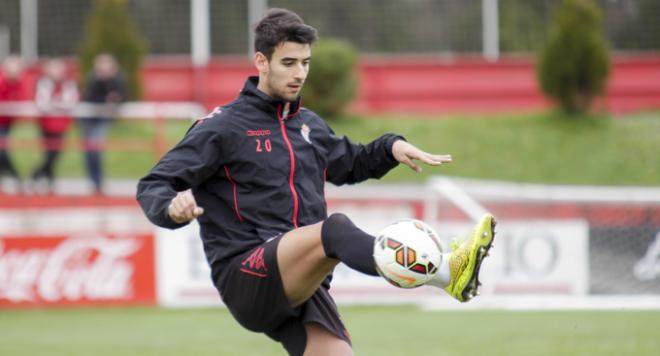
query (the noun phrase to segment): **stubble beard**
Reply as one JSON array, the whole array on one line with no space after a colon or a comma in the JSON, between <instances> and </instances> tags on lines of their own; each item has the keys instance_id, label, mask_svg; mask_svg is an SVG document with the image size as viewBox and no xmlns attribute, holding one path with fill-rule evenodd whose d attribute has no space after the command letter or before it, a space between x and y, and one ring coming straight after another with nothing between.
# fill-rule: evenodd
<instances>
[{"instance_id":1,"label":"stubble beard","mask_svg":"<svg viewBox=\"0 0 660 356\"><path fill-rule=\"evenodd\" d=\"M288 83L283 84L281 89L273 85L274 82L269 75L268 82L268 86L271 92L271 96L273 99L291 103L296 101L302 89L302 85L304 82L300 84L300 89L297 94L288 95L287 91L289 90Z\"/></svg>"}]
</instances>

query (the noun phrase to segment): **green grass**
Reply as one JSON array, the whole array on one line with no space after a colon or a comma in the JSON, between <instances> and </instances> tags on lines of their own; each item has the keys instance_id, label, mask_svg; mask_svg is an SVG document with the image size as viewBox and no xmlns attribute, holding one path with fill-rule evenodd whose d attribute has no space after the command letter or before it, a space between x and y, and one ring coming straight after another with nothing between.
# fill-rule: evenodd
<instances>
[{"instance_id":1,"label":"green grass","mask_svg":"<svg viewBox=\"0 0 660 356\"><path fill-rule=\"evenodd\" d=\"M440 154L451 153L454 162L440 168L426 168L422 174L416 174L406 167L400 166L385 177L383 181L424 181L429 175L438 174L499 180L562 184L626 185L660 185L660 113L649 113L619 118L599 117L568 118L554 113L542 113L516 116L484 117L452 117L441 120L409 119L405 117L392 117L382 120L345 120L334 124L335 131L360 141L365 141L385 131L397 132L407 137L410 142L427 151Z\"/></svg>"},{"instance_id":2,"label":"green grass","mask_svg":"<svg viewBox=\"0 0 660 356\"><path fill-rule=\"evenodd\" d=\"M104 168L108 177L121 178L138 178L146 174L158 157L154 151L125 151L108 149L104 157ZM150 122L140 121L117 121L112 124L109 134L110 139L134 140L138 141L153 142L154 136L154 126ZM74 150L66 150L62 154L56 168L56 176L61 177L82 177L86 174L84 170L83 156L82 152ZM22 177L28 177L30 173L38 164L41 158L41 152L35 149L12 151L13 160ZM166 126L165 137L169 148L178 142L191 124L187 121L169 121ZM38 128L31 123L24 123L16 126L11 136L16 140L27 139L37 140L39 136ZM79 139L79 133L74 124L73 129L67 134L67 141L72 144Z\"/></svg>"},{"instance_id":3,"label":"green grass","mask_svg":"<svg viewBox=\"0 0 660 356\"><path fill-rule=\"evenodd\" d=\"M658 186L660 180L660 112L643 113L617 118L602 116L568 118L559 114L549 112L514 116L430 117L408 116L348 117L330 123L338 134L345 134L359 142L368 142L383 133L390 131L402 134L411 142L423 149L433 153L451 153L455 162L438 168L427 167L420 175L401 165L384 178L385 182L423 181L430 175L437 174L511 181L564 184L627 185ZM138 178L149 170L156 158L153 152L108 152L106 162L107 175L111 177ZM111 137L152 140L153 126L143 121L119 122L112 127ZM58 176L83 176L82 157L79 152L66 152L58 166ZM12 153L24 177L37 163L39 153L33 150ZM168 125L167 134L168 145L173 145L184 134L189 122L173 122ZM37 137L37 132L30 123L18 126L15 134L17 138ZM68 137L73 140L77 134L74 130Z\"/></svg>"},{"instance_id":4,"label":"green grass","mask_svg":"<svg viewBox=\"0 0 660 356\"><path fill-rule=\"evenodd\" d=\"M411 306L341 307L343 319L352 335L356 355L536 355L656 355L660 345L657 332L660 328L660 311L529 312L483 311L458 312L423 311ZM246 331L239 326L224 308L166 310L154 308L84 308L78 309L3 311L0 317L0 355L96 355L157 355L162 356L173 355L285 355L280 346L264 336Z\"/></svg>"}]
</instances>

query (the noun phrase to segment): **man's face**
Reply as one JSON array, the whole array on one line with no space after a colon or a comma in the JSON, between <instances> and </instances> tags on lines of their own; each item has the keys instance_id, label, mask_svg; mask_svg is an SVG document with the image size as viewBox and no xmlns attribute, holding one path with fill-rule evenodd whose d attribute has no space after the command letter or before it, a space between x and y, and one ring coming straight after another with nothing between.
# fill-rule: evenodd
<instances>
[{"instance_id":1,"label":"man's face","mask_svg":"<svg viewBox=\"0 0 660 356\"><path fill-rule=\"evenodd\" d=\"M309 65L311 57L311 48L309 44L303 44L292 42L283 42L275 48L269 62L262 54L258 53L256 61L260 74L260 78L258 88L273 98L291 102L295 101L299 95L309 70Z\"/></svg>"},{"instance_id":2,"label":"man's face","mask_svg":"<svg viewBox=\"0 0 660 356\"><path fill-rule=\"evenodd\" d=\"M114 77L118 72L118 68L116 60L112 57L106 54L101 54L95 58L94 65L94 69L95 75L99 78L104 79L108 79Z\"/></svg>"}]
</instances>

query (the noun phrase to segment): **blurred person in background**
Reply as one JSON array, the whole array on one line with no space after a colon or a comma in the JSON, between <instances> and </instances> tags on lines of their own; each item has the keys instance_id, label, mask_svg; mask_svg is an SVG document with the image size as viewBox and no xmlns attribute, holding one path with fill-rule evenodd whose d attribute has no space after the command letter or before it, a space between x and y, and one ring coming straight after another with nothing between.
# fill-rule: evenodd
<instances>
[{"instance_id":1,"label":"blurred person in background","mask_svg":"<svg viewBox=\"0 0 660 356\"><path fill-rule=\"evenodd\" d=\"M92 71L86 81L83 100L88 103L95 104L104 104L108 106L118 105L127 99L127 89L125 79L121 73L115 57L107 53L102 53L95 57ZM88 175L92 182L95 194L103 194L102 151L105 145L105 141L109 124L114 117L112 107L99 108L94 115L79 120L85 153L85 162Z\"/></svg>"},{"instance_id":2,"label":"blurred person in background","mask_svg":"<svg viewBox=\"0 0 660 356\"><path fill-rule=\"evenodd\" d=\"M49 193L53 191L54 185L54 166L63 146L64 138L71 125L72 119L70 113L77 103L79 98L77 83L73 80L67 77L67 65L62 59L50 59L44 64L43 75L37 82L35 94L35 103L43 115L39 121L44 149L44 160L33 172L31 176L34 184L34 191L40 193L45 192Z\"/></svg>"},{"instance_id":3,"label":"blurred person in background","mask_svg":"<svg viewBox=\"0 0 660 356\"><path fill-rule=\"evenodd\" d=\"M24 65L22 59L17 56L8 56L2 63L2 70L0 74L0 103L4 102L21 101L27 99L25 79L23 75L24 69ZM15 121L16 117L0 112L0 179L2 179L2 188L8 192L13 193L21 191L20 177L8 153L9 134Z\"/></svg>"}]
</instances>

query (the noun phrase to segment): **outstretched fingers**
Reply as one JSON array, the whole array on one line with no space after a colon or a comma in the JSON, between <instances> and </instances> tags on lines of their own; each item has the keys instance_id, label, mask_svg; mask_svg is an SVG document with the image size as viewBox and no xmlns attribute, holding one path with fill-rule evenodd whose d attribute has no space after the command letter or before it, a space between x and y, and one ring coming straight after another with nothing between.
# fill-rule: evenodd
<instances>
[{"instance_id":1,"label":"outstretched fingers","mask_svg":"<svg viewBox=\"0 0 660 356\"><path fill-rule=\"evenodd\" d=\"M422 171L422 168L418 165L414 163L410 157L406 155L401 159L400 163L402 163L406 165L418 173Z\"/></svg>"},{"instance_id":2,"label":"outstretched fingers","mask_svg":"<svg viewBox=\"0 0 660 356\"><path fill-rule=\"evenodd\" d=\"M397 161L406 165L418 173L422 171L422 167L414 162L416 160L420 161L425 164L433 166L438 166L443 164L452 162L452 156L448 154L442 155L431 154L423 151L412 145L402 140L399 140L394 143L392 147L392 154Z\"/></svg>"},{"instance_id":3,"label":"outstretched fingers","mask_svg":"<svg viewBox=\"0 0 660 356\"><path fill-rule=\"evenodd\" d=\"M434 166L440 165L444 163L449 163L453 161L451 155L436 155L432 154L419 150L418 149L414 158L419 160L426 164Z\"/></svg>"}]
</instances>

